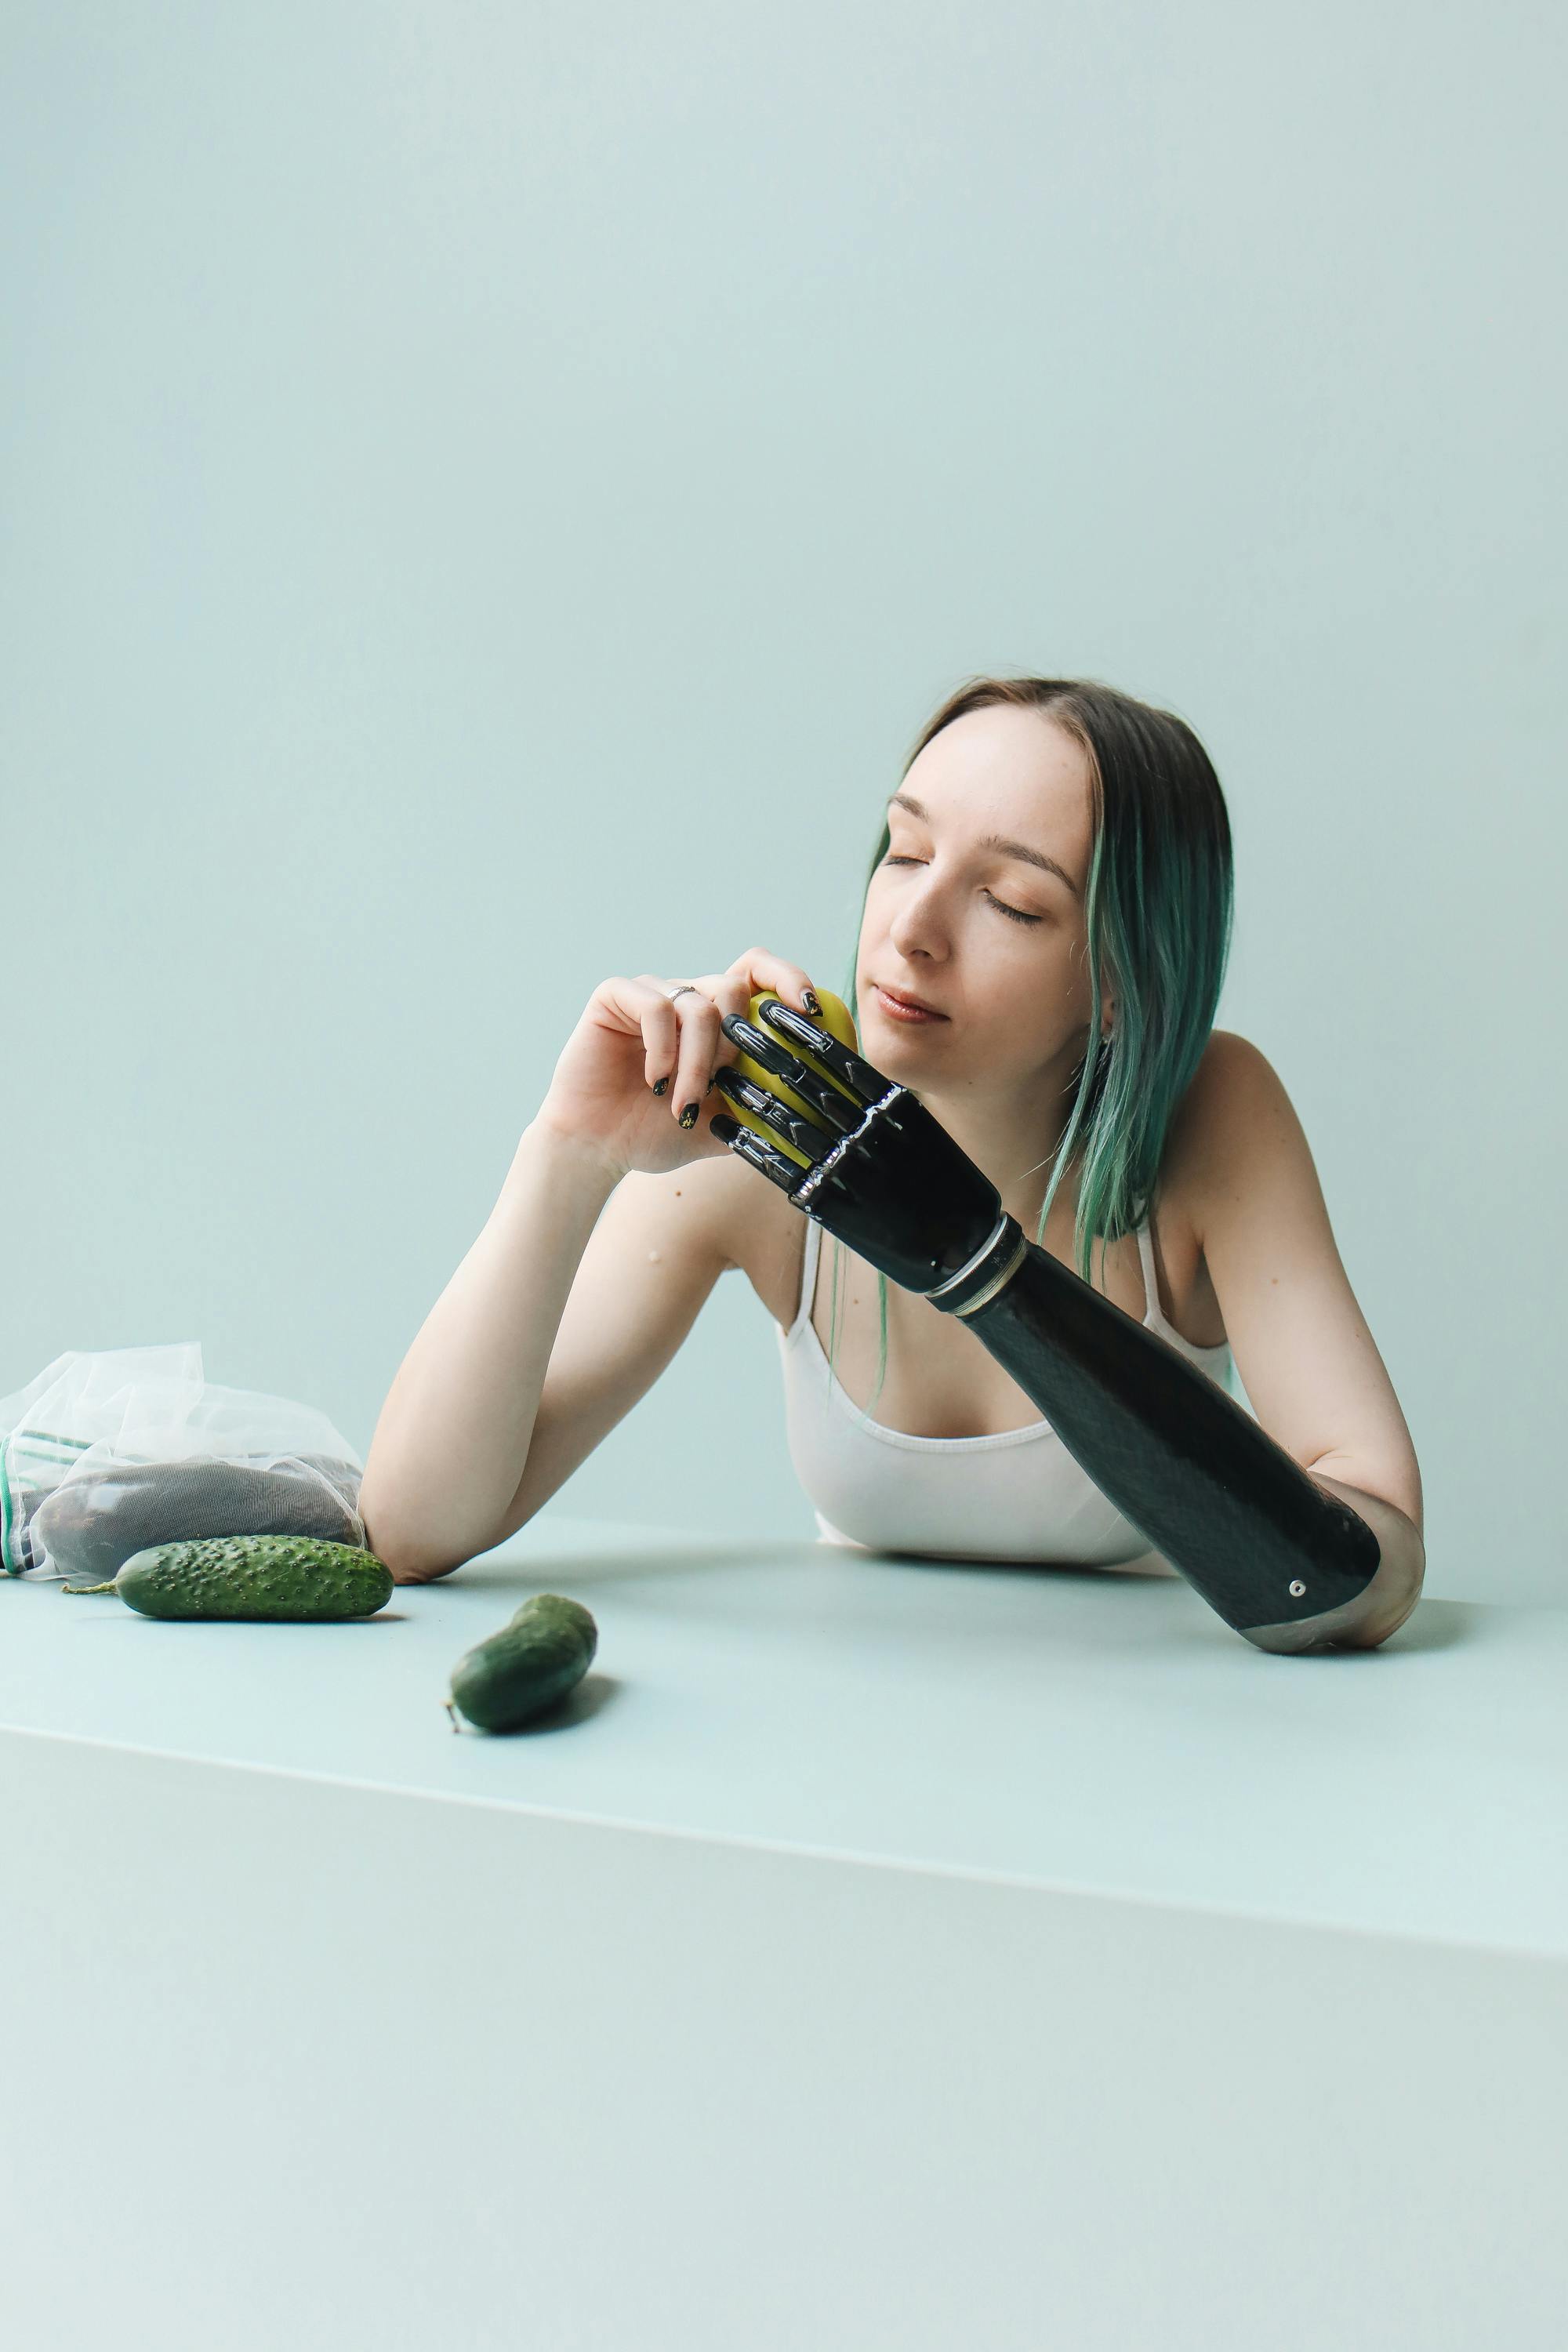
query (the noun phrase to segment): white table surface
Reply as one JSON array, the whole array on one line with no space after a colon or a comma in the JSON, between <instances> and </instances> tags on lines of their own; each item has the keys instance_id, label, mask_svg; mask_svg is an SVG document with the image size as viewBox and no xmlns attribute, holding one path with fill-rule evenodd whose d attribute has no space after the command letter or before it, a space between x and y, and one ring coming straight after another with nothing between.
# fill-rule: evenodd
<instances>
[{"instance_id":1,"label":"white table surface","mask_svg":"<svg viewBox=\"0 0 1568 2352\"><path fill-rule=\"evenodd\" d=\"M739 1536L734 1544L545 1512L508 1546L432 1587L401 1588L379 1618L340 1626L165 1624L141 1618L112 1597L68 1598L50 1580L0 1583L0 1724L16 1730L661 1832L1287 1920L1561 1956L1568 1942L1568 1612L1428 1601L1381 1650L1292 1660L1254 1651L1181 1582L1164 1578L912 1561ZM441 1703L451 1663L533 1591L581 1599L600 1628L595 1666L557 1717L516 1735L453 1734Z\"/></svg>"}]
</instances>

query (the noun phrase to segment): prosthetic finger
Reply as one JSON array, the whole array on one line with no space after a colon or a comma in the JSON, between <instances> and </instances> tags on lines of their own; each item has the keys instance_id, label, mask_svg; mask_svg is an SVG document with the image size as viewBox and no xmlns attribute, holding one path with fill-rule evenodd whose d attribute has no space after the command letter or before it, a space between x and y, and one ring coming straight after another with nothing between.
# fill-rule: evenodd
<instances>
[{"instance_id":1,"label":"prosthetic finger","mask_svg":"<svg viewBox=\"0 0 1568 2352\"><path fill-rule=\"evenodd\" d=\"M724 1035L739 1049L731 1075L759 1090L749 1097L733 1087L724 1089L736 1110L736 1123L792 1157L801 1171L809 1174L821 1161L825 1148L854 1130L864 1115L863 1106L821 1068L806 1047L794 1052L762 1026L760 1014L777 1000L772 991L752 994L747 1015L726 1015L721 1024ZM825 989L822 997L822 1030L809 1024L813 1037L839 1044L856 1039L853 1019L842 1001ZM778 1119L768 1107L770 1097L802 1123L793 1128Z\"/></svg>"},{"instance_id":2,"label":"prosthetic finger","mask_svg":"<svg viewBox=\"0 0 1568 2352\"><path fill-rule=\"evenodd\" d=\"M796 1046L809 1053L821 1063L850 1098L863 1108L885 1097L893 1083L883 1073L820 1026L773 996L758 1001L758 1018Z\"/></svg>"},{"instance_id":3,"label":"prosthetic finger","mask_svg":"<svg viewBox=\"0 0 1568 2352\"><path fill-rule=\"evenodd\" d=\"M858 1122L858 1109L834 1085L742 1016L726 1016L721 1023L723 1034L742 1049L743 1061L736 1066L745 1075L745 1064L753 1065L762 1074L783 1081L786 1093L806 1107L835 1134L849 1132Z\"/></svg>"},{"instance_id":4,"label":"prosthetic finger","mask_svg":"<svg viewBox=\"0 0 1568 2352\"><path fill-rule=\"evenodd\" d=\"M728 1102L756 1114L807 1164L814 1165L825 1158L835 1139L802 1112L797 1112L767 1089L726 1066L716 1070L713 1081Z\"/></svg>"},{"instance_id":5,"label":"prosthetic finger","mask_svg":"<svg viewBox=\"0 0 1568 2352\"><path fill-rule=\"evenodd\" d=\"M742 1159L749 1162L781 1189L792 1195L801 1174L799 1164L746 1127L721 1113L713 1114L710 1122L710 1132Z\"/></svg>"}]
</instances>

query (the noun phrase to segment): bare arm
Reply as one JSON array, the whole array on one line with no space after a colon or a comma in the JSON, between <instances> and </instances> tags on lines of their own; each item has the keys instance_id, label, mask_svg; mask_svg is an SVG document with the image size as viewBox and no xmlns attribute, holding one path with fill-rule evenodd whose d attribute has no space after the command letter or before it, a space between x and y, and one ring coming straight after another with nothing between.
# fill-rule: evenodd
<instances>
[{"instance_id":1,"label":"bare arm","mask_svg":"<svg viewBox=\"0 0 1568 2352\"><path fill-rule=\"evenodd\" d=\"M708 1159L667 1172L628 1171L617 1178L575 1139L537 1120L525 1133L496 1209L412 1346L382 1412L361 1498L372 1547L403 1582L429 1580L508 1538L534 1515L646 1392L678 1351L725 1265L728 1218L748 1206L732 1163Z\"/></svg>"},{"instance_id":2,"label":"bare arm","mask_svg":"<svg viewBox=\"0 0 1568 2352\"><path fill-rule=\"evenodd\" d=\"M679 1350L721 1274L733 1265L726 1239L731 1219L755 1211L731 1167L707 1160L668 1175L632 1172L621 1182L590 1240L562 1318L521 1476L493 1541L503 1540L541 1509L656 1381Z\"/></svg>"},{"instance_id":3,"label":"bare arm","mask_svg":"<svg viewBox=\"0 0 1568 2352\"><path fill-rule=\"evenodd\" d=\"M725 1264L731 1203L749 1198L738 1163L709 1129L714 1067L735 1055L719 1020L763 987L809 996L808 975L762 950L751 950L724 973L710 975L673 998L651 974L601 983L563 1053L543 1105L523 1135L495 1209L410 1347L382 1409L361 1487L368 1542L401 1583L432 1580L505 1538L536 1511L641 1395L677 1351Z\"/></svg>"},{"instance_id":4,"label":"bare arm","mask_svg":"<svg viewBox=\"0 0 1568 2352\"><path fill-rule=\"evenodd\" d=\"M379 1416L360 1492L368 1543L403 1582L441 1574L500 1539L500 1523L521 1476L560 1319L590 1236L619 1179L616 1168L600 1149L536 1122L525 1130L492 1213L429 1314L399 1370Z\"/></svg>"}]
</instances>

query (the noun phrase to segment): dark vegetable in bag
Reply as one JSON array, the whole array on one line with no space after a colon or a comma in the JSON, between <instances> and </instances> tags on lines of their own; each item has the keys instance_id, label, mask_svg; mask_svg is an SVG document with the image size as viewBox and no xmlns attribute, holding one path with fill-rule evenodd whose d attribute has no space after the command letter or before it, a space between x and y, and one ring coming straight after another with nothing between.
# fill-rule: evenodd
<instances>
[{"instance_id":1,"label":"dark vegetable in bag","mask_svg":"<svg viewBox=\"0 0 1568 2352\"><path fill-rule=\"evenodd\" d=\"M273 1535L311 1538L363 1548L363 1528L347 1496L356 1497L360 1474L351 1465L314 1456L261 1464L197 1457L184 1460L103 1465L68 1479L37 1507L29 1531L35 1550L45 1546L54 1566L68 1576L98 1580L113 1578L122 1564L137 1553L164 1543L244 1535Z\"/></svg>"},{"instance_id":2,"label":"dark vegetable in bag","mask_svg":"<svg viewBox=\"0 0 1568 2352\"><path fill-rule=\"evenodd\" d=\"M39 1545L32 1531L32 1523L38 1510L54 1489L19 1489L14 1498L13 1542L16 1567L7 1572L21 1573L37 1567Z\"/></svg>"}]
</instances>

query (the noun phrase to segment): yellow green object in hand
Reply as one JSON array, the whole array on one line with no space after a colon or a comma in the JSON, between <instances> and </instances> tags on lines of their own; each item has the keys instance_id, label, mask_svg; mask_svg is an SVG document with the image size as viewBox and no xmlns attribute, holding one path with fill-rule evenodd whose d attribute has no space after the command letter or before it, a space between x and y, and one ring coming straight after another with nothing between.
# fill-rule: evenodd
<instances>
[{"instance_id":1,"label":"yellow green object in hand","mask_svg":"<svg viewBox=\"0 0 1568 2352\"><path fill-rule=\"evenodd\" d=\"M792 1109L811 1118L820 1117L784 1079L741 1050L733 1066L739 1074L769 1091ZM842 999L820 986L815 991L822 1008L820 1016L808 1016L847 1048L858 1052L858 1042L853 1017ZM785 1139L761 1114L731 1100L724 1106L729 1114L804 1169L812 1165L808 1158ZM853 1103L858 1113L862 1107L825 1065L802 1045L792 1044L788 1049ZM753 993L748 1010L748 1019L768 1035L767 1025L759 1020L759 1008L766 1002L783 1002L775 990Z\"/></svg>"}]
</instances>

